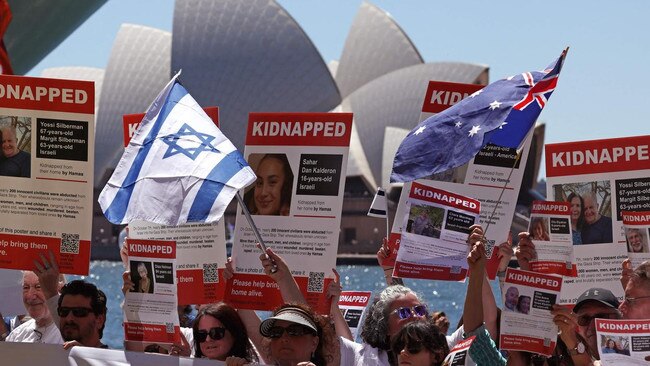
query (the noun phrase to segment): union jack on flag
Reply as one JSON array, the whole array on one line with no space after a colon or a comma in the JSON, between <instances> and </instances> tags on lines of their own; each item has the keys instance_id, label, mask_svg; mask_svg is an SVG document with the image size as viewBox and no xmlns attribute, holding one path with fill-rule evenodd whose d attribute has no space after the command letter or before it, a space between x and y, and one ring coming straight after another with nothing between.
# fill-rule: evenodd
<instances>
[{"instance_id":1,"label":"union jack on flag","mask_svg":"<svg viewBox=\"0 0 650 366\"><path fill-rule=\"evenodd\" d=\"M460 166L468 162L488 143L509 148L519 148L535 122L557 85L558 77L568 50L562 52L559 58L543 71L527 72L496 81L442 112L423 121L405 137L396 153L390 182L406 182L425 177Z\"/></svg>"}]
</instances>

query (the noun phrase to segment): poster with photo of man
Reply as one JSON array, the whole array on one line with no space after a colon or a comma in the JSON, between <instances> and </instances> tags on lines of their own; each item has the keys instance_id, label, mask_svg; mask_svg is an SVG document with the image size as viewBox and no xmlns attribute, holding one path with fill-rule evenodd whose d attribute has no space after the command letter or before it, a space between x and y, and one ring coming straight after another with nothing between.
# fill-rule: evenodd
<instances>
[{"instance_id":1,"label":"poster with photo of man","mask_svg":"<svg viewBox=\"0 0 650 366\"><path fill-rule=\"evenodd\" d=\"M561 304L575 304L577 295L592 287L599 287L608 289L622 301L623 291L619 281L622 261L628 258L627 241L624 225L624 212L630 211L634 212L647 211L650 204L650 136L633 137L551 144L545 145L545 154L547 178L547 197L556 201L564 201L570 203L574 254L578 268L578 278L565 278L560 300Z\"/></svg>"},{"instance_id":2,"label":"poster with photo of man","mask_svg":"<svg viewBox=\"0 0 650 366\"><path fill-rule=\"evenodd\" d=\"M0 176L7 176L29 178L31 175L31 118L18 116L6 116L0 116L0 135L2 143L2 153L0 157Z\"/></svg>"}]
</instances>

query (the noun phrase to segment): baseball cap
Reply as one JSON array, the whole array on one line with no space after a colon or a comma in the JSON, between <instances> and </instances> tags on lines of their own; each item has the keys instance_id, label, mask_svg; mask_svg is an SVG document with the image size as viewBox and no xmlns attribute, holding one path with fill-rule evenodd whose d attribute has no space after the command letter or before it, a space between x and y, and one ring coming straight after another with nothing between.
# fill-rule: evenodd
<instances>
[{"instance_id":1,"label":"baseball cap","mask_svg":"<svg viewBox=\"0 0 650 366\"><path fill-rule=\"evenodd\" d=\"M591 288L581 294L578 298L576 304L573 309L573 312L577 312L583 305L590 301L596 301L601 303L609 307L616 309L619 307L619 302L617 298L613 294L611 291L603 288Z\"/></svg>"},{"instance_id":2,"label":"baseball cap","mask_svg":"<svg viewBox=\"0 0 650 366\"><path fill-rule=\"evenodd\" d=\"M294 323L299 324L311 329L315 332L317 332L317 327L313 320L311 315L299 307L290 306L281 309L273 316L263 321L260 325L260 333L265 337L269 337L269 331L274 325L276 320L283 320Z\"/></svg>"}]
</instances>

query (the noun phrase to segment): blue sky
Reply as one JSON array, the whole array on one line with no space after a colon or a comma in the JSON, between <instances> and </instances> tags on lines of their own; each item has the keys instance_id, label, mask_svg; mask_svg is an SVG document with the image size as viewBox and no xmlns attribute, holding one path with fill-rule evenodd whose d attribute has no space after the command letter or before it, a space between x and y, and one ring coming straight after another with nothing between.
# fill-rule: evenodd
<instances>
[{"instance_id":1,"label":"blue sky","mask_svg":"<svg viewBox=\"0 0 650 366\"><path fill-rule=\"evenodd\" d=\"M588 1L553 1L541 2L505 0L493 2L481 1L385 0L372 3L389 12L411 39L426 61L463 61L489 65L491 81L517 73L543 68L556 58L564 47L571 46L557 89L539 119L547 123L546 143L597 139L648 134L649 130L645 108L650 101L646 88L650 83L650 32L647 17L650 12L650 2L639 0L616 2L596 0ZM110 0L27 75L38 76L44 68L63 66L87 66L105 68L114 39L121 23L134 23L172 31L173 0ZM295 18L315 44L326 62L339 58L349 29L362 1L347 0L279 0L280 4Z\"/></svg>"}]
</instances>

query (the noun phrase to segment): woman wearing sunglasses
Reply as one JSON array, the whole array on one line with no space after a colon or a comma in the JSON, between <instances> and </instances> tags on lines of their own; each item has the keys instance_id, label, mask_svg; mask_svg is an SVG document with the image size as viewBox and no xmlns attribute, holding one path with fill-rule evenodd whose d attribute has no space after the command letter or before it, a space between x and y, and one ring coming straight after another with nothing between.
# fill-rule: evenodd
<instances>
[{"instance_id":1,"label":"woman wearing sunglasses","mask_svg":"<svg viewBox=\"0 0 650 366\"><path fill-rule=\"evenodd\" d=\"M392 338L391 345L391 349L393 354L397 355L397 365L422 366L440 366L449 352L446 337L432 321L418 321L412 322L403 327L397 335Z\"/></svg>"},{"instance_id":2,"label":"woman wearing sunglasses","mask_svg":"<svg viewBox=\"0 0 650 366\"><path fill-rule=\"evenodd\" d=\"M201 307L195 320L193 327L193 334L196 352L195 357L202 357L222 361L226 361L226 365L237 365L257 361L257 357L250 341L244 324L235 309L224 303L217 303Z\"/></svg>"},{"instance_id":3,"label":"woman wearing sunglasses","mask_svg":"<svg viewBox=\"0 0 650 366\"><path fill-rule=\"evenodd\" d=\"M335 342L335 335L332 328L324 318L315 314L310 308L302 304L284 304L275 310L272 316L260 324L260 334L265 337L262 348L266 361L281 366L294 366L298 365L311 366L324 366L332 363L338 350L338 342Z\"/></svg>"}]
</instances>

